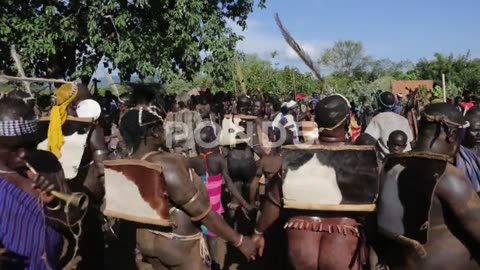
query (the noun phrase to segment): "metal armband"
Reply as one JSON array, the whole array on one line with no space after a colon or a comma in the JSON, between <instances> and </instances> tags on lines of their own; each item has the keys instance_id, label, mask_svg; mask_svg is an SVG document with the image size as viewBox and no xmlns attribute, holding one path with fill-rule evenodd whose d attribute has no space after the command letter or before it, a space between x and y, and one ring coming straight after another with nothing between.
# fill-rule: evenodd
<instances>
[{"instance_id":1,"label":"metal armband","mask_svg":"<svg viewBox=\"0 0 480 270\"><path fill-rule=\"evenodd\" d=\"M93 156L96 157L100 157L106 155L104 156L108 155L109 152L106 150L97 150L93 151Z\"/></svg>"},{"instance_id":2,"label":"metal armband","mask_svg":"<svg viewBox=\"0 0 480 270\"><path fill-rule=\"evenodd\" d=\"M207 207L203 207L200 209L198 209L197 204L198 200L200 196L200 191L197 191L192 197L189 201L182 205L181 208L191 216L191 220L195 222L199 221L205 218L209 213L212 209L210 202L208 202L208 206Z\"/></svg>"}]
</instances>

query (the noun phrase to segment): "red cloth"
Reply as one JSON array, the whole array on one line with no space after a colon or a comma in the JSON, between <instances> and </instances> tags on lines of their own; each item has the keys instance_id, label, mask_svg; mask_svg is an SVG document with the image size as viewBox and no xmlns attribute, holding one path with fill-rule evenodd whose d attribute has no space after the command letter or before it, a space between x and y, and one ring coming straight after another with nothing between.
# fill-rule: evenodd
<instances>
[{"instance_id":1,"label":"red cloth","mask_svg":"<svg viewBox=\"0 0 480 270\"><path fill-rule=\"evenodd\" d=\"M468 102L462 102L460 103L461 107L465 110L468 110L474 106L474 102L470 101Z\"/></svg>"},{"instance_id":2,"label":"red cloth","mask_svg":"<svg viewBox=\"0 0 480 270\"><path fill-rule=\"evenodd\" d=\"M304 96L302 94L298 93L296 95L296 99L299 100L303 100L304 98Z\"/></svg>"}]
</instances>

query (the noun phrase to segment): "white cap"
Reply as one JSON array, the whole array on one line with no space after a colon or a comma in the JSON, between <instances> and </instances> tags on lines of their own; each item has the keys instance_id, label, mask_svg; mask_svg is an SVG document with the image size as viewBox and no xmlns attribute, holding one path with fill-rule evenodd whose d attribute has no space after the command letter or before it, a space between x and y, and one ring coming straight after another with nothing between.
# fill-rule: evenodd
<instances>
[{"instance_id":1,"label":"white cap","mask_svg":"<svg viewBox=\"0 0 480 270\"><path fill-rule=\"evenodd\" d=\"M100 116L102 111L100 106L95 100L91 99L87 99L78 103L76 111L78 117L85 118L94 118L94 120L97 120Z\"/></svg>"}]
</instances>

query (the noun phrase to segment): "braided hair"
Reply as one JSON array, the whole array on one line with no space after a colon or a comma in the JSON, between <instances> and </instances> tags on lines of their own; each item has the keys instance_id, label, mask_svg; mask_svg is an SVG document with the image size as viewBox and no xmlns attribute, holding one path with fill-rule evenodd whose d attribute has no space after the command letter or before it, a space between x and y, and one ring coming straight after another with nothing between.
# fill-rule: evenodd
<instances>
[{"instance_id":1,"label":"braided hair","mask_svg":"<svg viewBox=\"0 0 480 270\"><path fill-rule=\"evenodd\" d=\"M154 136L159 134L163 134L163 121L161 117L155 112L151 111L147 108L148 109L132 109L125 113L121 119L119 129L122 136L124 140L128 147L134 151L137 150L143 139L145 143L147 138L147 137Z\"/></svg>"},{"instance_id":2,"label":"braided hair","mask_svg":"<svg viewBox=\"0 0 480 270\"><path fill-rule=\"evenodd\" d=\"M457 138L456 139L459 143L460 137L460 133L457 131L465 124L465 120L461 112L457 110L453 104L447 103L434 103L436 104L431 104L425 107L425 109L422 114L419 123L419 137L424 138L429 138L429 147L432 147L435 142L439 137L442 132L449 134L453 132Z\"/></svg>"}]
</instances>

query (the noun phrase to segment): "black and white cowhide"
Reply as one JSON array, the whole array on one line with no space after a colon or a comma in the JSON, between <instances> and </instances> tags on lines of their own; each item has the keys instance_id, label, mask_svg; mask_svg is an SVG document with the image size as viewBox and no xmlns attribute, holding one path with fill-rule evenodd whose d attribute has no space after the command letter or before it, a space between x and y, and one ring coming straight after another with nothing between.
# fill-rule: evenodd
<instances>
[{"instance_id":1,"label":"black and white cowhide","mask_svg":"<svg viewBox=\"0 0 480 270\"><path fill-rule=\"evenodd\" d=\"M444 173L447 165L448 157L431 153L419 152L411 152L397 155L391 155L387 160L381 178L382 188L380 194L378 209L378 224L380 232L388 237L415 243L425 244L428 239L429 217L433 193L438 180Z\"/></svg>"},{"instance_id":2,"label":"black and white cowhide","mask_svg":"<svg viewBox=\"0 0 480 270\"><path fill-rule=\"evenodd\" d=\"M62 146L61 153L59 160L62 165L66 179L73 179L77 176L87 145L90 133L93 127L93 118L83 118L69 117L62 127L64 138L64 145ZM38 134L40 143L38 145L38 149L48 151L48 127L50 122L48 118L42 118L39 122L39 127Z\"/></svg>"},{"instance_id":3,"label":"black and white cowhide","mask_svg":"<svg viewBox=\"0 0 480 270\"><path fill-rule=\"evenodd\" d=\"M375 201L377 197L379 185L378 170L375 149L369 146L352 146L347 145L334 147L318 146L293 146L284 148L283 181L282 189L284 207L288 208L308 210L339 211L362 211L369 212L375 210Z\"/></svg>"}]
</instances>

